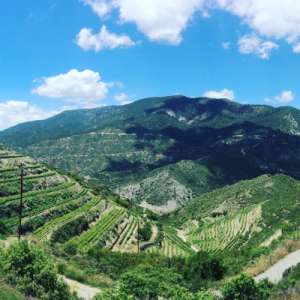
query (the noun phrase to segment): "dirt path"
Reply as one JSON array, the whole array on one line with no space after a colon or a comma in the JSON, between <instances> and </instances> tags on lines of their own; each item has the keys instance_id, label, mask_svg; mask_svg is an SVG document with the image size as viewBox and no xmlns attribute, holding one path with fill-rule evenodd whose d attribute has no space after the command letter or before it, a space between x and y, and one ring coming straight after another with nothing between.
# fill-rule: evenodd
<instances>
[{"instance_id":1,"label":"dirt path","mask_svg":"<svg viewBox=\"0 0 300 300\"><path fill-rule=\"evenodd\" d=\"M157 226L156 225L152 225L152 234L150 240L141 244L140 248L142 249L140 250L144 250L148 248L153 245L158 235L159 231Z\"/></svg>"},{"instance_id":2,"label":"dirt path","mask_svg":"<svg viewBox=\"0 0 300 300\"><path fill-rule=\"evenodd\" d=\"M62 277L64 281L69 287L71 291L72 292L76 292L79 298L83 299L84 300L92 300L97 294L101 292L101 290L97 288L92 287L84 284L82 284L74 280L72 280L63 276Z\"/></svg>"},{"instance_id":3,"label":"dirt path","mask_svg":"<svg viewBox=\"0 0 300 300\"><path fill-rule=\"evenodd\" d=\"M300 262L300 250L298 250L288 255L284 258L279 261L263 273L255 277L255 280L258 281L266 279L275 284L279 282L282 278L285 271L290 268L299 264Z\"/></svg>"}]
</instances>

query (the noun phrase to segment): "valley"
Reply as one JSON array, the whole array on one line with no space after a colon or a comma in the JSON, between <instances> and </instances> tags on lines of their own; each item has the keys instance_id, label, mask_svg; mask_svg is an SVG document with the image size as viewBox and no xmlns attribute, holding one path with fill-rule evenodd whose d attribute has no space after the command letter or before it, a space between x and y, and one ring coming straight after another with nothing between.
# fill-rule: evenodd
<instances>
[{"instance_id":1,"label":"valley","mask_svg":"<svg viewBox=\"0 0 300 300\"><path fill-rule=\"evenodd\" d=\"M168 293L183 289L189 300L212 299L215 290L225 292L227 284L243 273L250 275L249 280L262 273L299 250L300 224L300 138L297 128L299 113L291 109L276 109L266 106L245 106L225 100L168 97L142 100L128 106L66 112L48 120L22 124L0 133L0 209L0 248L39 246L52 258L60 279L80 295L117 293L116 299L122 299L117 290L141 279L138 274L150 277L141 284L154 286L161 276L165 277L159 281L166 283L165 278L173 278ZM283 277L271 290L273 296L287 292L282 282L289 282L291 276L297 276L297 266L287 264L282 270ZM23 171L22 243L16 244L19 220L21 177ZM279 124L274 122L288 112L289 117ZM198 297L197 292L204 290L204 296ZM168 294L166 300L178 300ZM263 282L253 283L258 288ZM27 240L31 246L23 245Z\"/></svg>"}]
</instances>

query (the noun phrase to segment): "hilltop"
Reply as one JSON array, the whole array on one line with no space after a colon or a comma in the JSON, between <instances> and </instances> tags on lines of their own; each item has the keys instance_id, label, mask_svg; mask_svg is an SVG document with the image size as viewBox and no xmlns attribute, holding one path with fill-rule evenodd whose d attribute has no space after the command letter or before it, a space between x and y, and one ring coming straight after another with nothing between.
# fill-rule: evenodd
<instances>
[{"instance_id":1,"label":"hilltop","mask_svg":"<svg viewBox=\"0 0 300 300\"><path fill-rule=\"evenodd\" d=\"M192 98L181 96L144 99L125 106L116 106L84 110L67 111L47 120L21 124L0 133L0 141L37 159L83 178L88 182L106 186L116 193L156 212L169 213L194 198L217 188L246 179L250 179L267 173L272 174L282 173L300 179L300 126L300 110L288 107L274 108L270 106L244 105L224 99Z\"/></svg>"}]
</instances>

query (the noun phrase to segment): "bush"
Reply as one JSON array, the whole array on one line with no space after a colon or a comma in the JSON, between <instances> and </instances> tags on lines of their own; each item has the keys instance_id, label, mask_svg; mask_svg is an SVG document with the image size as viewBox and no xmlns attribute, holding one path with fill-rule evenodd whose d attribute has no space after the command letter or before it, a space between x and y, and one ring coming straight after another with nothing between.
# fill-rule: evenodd
<instances>
[{"instance_id":1,"label":"bush","mask_svg":"<svg viewBox=\"0 0 300 300\"><path fill-rule=\"evenodd\" d=\"M269 299L270 295L270 286L265 282L260 283L256 283L253 278L245 275L241 275L241 276L231 281L224 286L223 292L224 300L265 300Z\"/></svg>"},{"instance_id":2,"label":"bush","mask_svg":"<svg viewBox=\"0 0 300 300\"><path fill-rule=\"evenodd\" d=\"M16 287L27 296L37 297L42 300L52 300L57 299L64 300L77 299L76 297L72 296L68 288L58 276L57 274L57 270L52 260L41 248L26 241L22 241L19 243L11 246L4 254L2 269L8 282Z\"/></svg>"},{"instance_id":3,"label":"bush","mask_svg":"<svg viewBox=\"0 0 300 300\"><path fill-rule=\"evenodd\" d=\"M0 222L0 235L8 235L6 234L10 233L10 231L8 227L6 225L1 219Z\"/></svg>"},{"instance_id":4,"label":"bush","mask_svg":"<svg viewBox=\"0 0 300 300\"><path fill-rule=\"evenodd\" d=\"M166 287L169 291L173 287L178 286L182 280L181 276L173 271L165 268L158 268L147 265L142 265L133 270L129 271L121 276L120 283L120 290L126 294L131 295L139 299L158 299L159 296L163 296L166 292Z\"/></svg>"},{"instance_id":5,"label":"bush","mask_svg":"<svg viewBox=\"0 0 300 300\"><path fill-rule=\"evenodd\" d=\"M152 227L150 223L148 222L141 228L140 228L139 232L139 236L140 240L145 241L149 241L152 235Z\"/></svg>"}]
</instances>

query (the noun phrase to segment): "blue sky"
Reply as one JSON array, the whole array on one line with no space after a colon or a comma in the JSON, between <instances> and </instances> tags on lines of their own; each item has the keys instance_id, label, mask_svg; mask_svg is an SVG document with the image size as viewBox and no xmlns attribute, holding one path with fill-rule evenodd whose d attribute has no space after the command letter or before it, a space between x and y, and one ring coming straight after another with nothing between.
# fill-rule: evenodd
<instances>
[{"instance_id":1,"label":"blue sky","mask_svg":"<svg viewBox=\"0 0 300 300\"><path fill-rule=\"evenodd\" d=\"M171 95L180 93L189 96L200 96L227 97L242 103L251 103L279 105L290 105L300 108L298 96L300 96L299 72L300 68L300 4L298 0L277 0L275 5L271 0L69 0L55 0L12 0L1 1L0 36L0 130L20 122L48 117L62 110L115 104L120 105L145 97Z\"/></svg>"}]
</instances>

